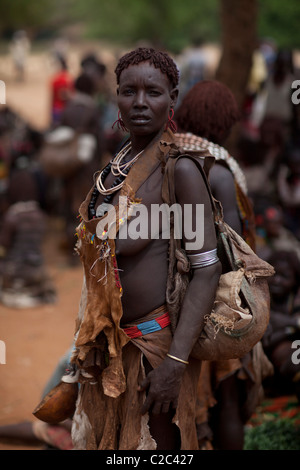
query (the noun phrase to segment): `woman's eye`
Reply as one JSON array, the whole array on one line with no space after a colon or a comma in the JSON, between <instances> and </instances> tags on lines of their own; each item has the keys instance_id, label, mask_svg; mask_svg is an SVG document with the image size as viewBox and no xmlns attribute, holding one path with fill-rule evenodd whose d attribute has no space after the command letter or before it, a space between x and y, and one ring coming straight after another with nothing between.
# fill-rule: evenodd
<instances>
[{"instance_id":1,"label":"woman's eye","mask_svg":"<svg viewBox=\"0 0 300 470\"><path fill-rule=\"evenodd\" d=\"M122 93L123 95L128 96L132 95L134 92L134 90L130 89L125 89Z\"/></svg>"},{"instance_id":2,"label":"woman's eye","mask_svg":"<svg viewBox=\"0 0 300 470\"><path fill-rule=\"evenodd\" d=\"M160 96L161 94L159 91L155 90L150 90L149 93L151 96Z\"/></svg>"}]
</instances>

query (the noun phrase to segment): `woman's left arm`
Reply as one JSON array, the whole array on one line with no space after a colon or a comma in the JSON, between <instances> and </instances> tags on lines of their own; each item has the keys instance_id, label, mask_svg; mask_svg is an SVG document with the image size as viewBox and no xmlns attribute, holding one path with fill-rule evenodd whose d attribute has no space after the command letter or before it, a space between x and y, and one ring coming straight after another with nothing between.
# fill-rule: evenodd
<instances>
[{"instance_id":1,"label":"woman's left arm","mask_svg":"<svg viewBox=\"0 0 300 470\"><path fill-rule=\"evenodd\" d=\"M169 351L169 355L164 360L159 367L150 372L141 385L141 389L150 388L142 411L147 412L151 406L154 414L167 410L169 406L176 407L183 375L191 352L204 326L205 316L211 312L221 271L221 263L217 260L215 263L201 268L194 269L181 309L180 316ZM197 168L195 163L189 159L182 158L177 163L175 169L175 178L176 198L182 212L182 242L188 254L199 253L204 253L215 249L217 245L214 222L211 203L207 189L201 173Z\"/></svg>"}]
</instances>

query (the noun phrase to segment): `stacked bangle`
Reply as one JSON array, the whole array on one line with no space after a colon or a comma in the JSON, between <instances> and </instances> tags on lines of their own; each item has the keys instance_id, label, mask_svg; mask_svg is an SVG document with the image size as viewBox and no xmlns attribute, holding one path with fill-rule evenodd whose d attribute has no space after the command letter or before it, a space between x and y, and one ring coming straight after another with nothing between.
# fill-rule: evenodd
<instances>
[{"instance_id":1,"label":"stacked bangle","mask_svg":"<svg viewBox=\"0 0 300 470\"><path fill-rule=\"evenodd\" d=\"M178 362L184 363L184 364L188 365L189 363L189 362L176 357L176 356L171 355L167 353L167 356L172 359Z\"/></svg>"}]
</instances>

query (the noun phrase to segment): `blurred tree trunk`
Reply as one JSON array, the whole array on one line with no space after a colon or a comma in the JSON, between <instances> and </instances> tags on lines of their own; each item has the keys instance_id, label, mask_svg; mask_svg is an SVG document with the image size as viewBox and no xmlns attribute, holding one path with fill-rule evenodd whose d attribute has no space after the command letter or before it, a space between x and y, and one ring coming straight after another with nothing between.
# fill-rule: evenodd
<instances>
[{"instance_id":1,"label":"blurred tree trunk","mask_svg":"<svg viewBox=\"0 0 300 470\"><path fill-rule=\"evenodd\" d=\"M241 110L243 105L250 72L252 64L252 59L253 53L257 45L257 31L256 27L257 23L258 0L220 0L220 12L222 36L222 52L221 59L216 74L216 79L228 86L234 95ZM235 126L231 136L227 142L227 147L229 151L235 152L238 130L239 126Z\"/></svg>"},{"instance_id":2,"label":"blurred tree trunk","mask_svg":"<svg viewBox=\"0 0 300 470\"><path fill-rule=\"evenodd\" d=\"M222 42L222 46L223 50L221 58L216 74L216 79L226 84L234 94L239 105L242 106L244 98L252 63L252 56L257 44L256 28L257 20L257 0L220 0L221 16Z\"/></svg>"}]
</instances>

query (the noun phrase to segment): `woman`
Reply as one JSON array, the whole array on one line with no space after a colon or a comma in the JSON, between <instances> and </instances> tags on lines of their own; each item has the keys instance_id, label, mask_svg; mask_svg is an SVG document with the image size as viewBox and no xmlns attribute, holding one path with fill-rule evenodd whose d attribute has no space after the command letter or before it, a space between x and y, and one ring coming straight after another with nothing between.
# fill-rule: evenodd
<instances>
[{"instance_id":1,"label":"woman","mask_svg":"<svg viewBox=\"0 0 300 470\"><path fill-rule=\"evenodd\" d=\"M266 352L271 361L274 366L275 372L274 376L269 381L269 387L272 395L295 393L300 403L300 368L299 361L293 361L293 353L295 349L296 342L299 338L300 325L299 302L300 264L296 252L284 250L274 250L269 258L270 262L275 267L275 275L269 281L271 298L270 311L270 324L263 338L263 344Z\"/></svg>"},{"instance_id":2,"label":"woman","mask_svg":"<svg viewBox=\"0 0 300 470\"><path fill-rule=\"evenodd\" d=\"M239 109L234 96L227 86L215 80L204 80L194 85L184 98L176 113L175 118L179 131L176 135L177 144L186 151L193 151L207 149L215 157L216 161L210 172L210 185L215 198L222 203L225 221L238 233L245 239L253 250L255 246L254 217L252 206L247 196L247 183L245 177L238 163L228 152L224 147L225 143L239 119Z\"/></svg>"},{"instance_id":3,"label":"woman","mask_svg":"<svg viewBox=\"0 0 300 470\"><path fill-rule=\"evenodd\" d=\"M78 320L73 361L77 366L81 384L73 424L73 438L76 449L198 449L194 414L197 384L201 364L189 355L204 325L204 317L211 312L220 273L220 263L214 251L205 267L193 269L193 276L182 304L179 320L175 329L171 330L172 319L166 310L166 290L168 278L169 239L163 236L162 221L157 227L151 220L151 211L164 202L162 192L165 164L175 147L173 132L167 129L178 94L178 69L168 54L145 48L140 48L123 56L116 67L118 105L120 112L118 124L129 131L129 141L111 163L96 176L96 182L80 209L82 221L78 228L78 248L84 267L85 278ZM192 255L200 255L199 265L211 250L216 250L216 238L209 196L202 176L191 159L181 158L176 165L174 180L177 202L184 216L185 205L192 209L191 220L184 218L185 225L190 221L195 234L197 204L202 204L204 208L203 228L204 242L200 249L191 243L188 252L193 267ZM147 236L136 237L138 222L149 230ZM181 239L184 248L192 238L185 229ZM134 212L137 208L146 215L142 220ZM116 231L110 238L112 226Z\"/></svg>"},{"instance_id":4,"label":"woman","mask_svg":"<svg viewBox=\"0 0 300 470\"><path fill-rule=\"evenodd\" d=\"M255 249L254 215L251 204L247 196L247 188L244 175L237 162L226 150L223 146L239 118L238 106L232 93L226 85L214 80L203 80L194 85L185 96L176 113L176 122L180 132L176 132L176 143L185 151L189 152L208 149L216 160L209 174L211 189L214 196L222 205L225 221L248 242L251 248ZM258 368L253 375L253 354L248 353L243 359L223 360L211 362L203 361L200 373L197 421L198 435L202 448L217 448L223 450L242 450L244 445L244 425L251 415L258 402L261 389L261 378L258 373ZM259 344L256 349L264 359ZM245 401L246 396L253 398Z\"/></svg>"}]
</instances>

